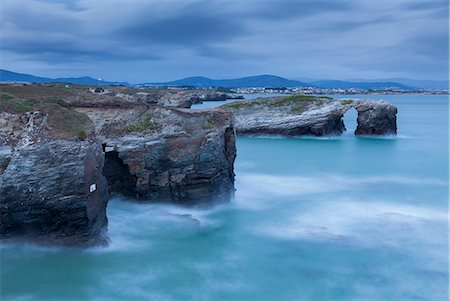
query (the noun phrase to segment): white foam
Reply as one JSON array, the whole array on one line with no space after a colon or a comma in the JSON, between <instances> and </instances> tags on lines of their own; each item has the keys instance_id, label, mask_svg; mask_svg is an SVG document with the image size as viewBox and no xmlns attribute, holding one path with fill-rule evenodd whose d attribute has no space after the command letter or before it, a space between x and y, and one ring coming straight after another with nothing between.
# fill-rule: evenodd
<instances>
[{"instance_id":1,"label":"white foam","mask_svg":"<svg viewBox=\"0 0 450 301\"><path fill-rule=\"evenodd\" d=\"M353 189L357 185L397 184L410 185L420 185L441 186L448 185L445 180L430 178L419 178L399 176L394 175L388 176L365 176L357 177L333 174L318 174L314 176L307 177L289 176L276 176L264 174L250 173L240 173L237 177L237 186L243 190L238 189L237 194L242 198L250 197L248 198L260 197L261 195L282 196L302 195L314 193L318 193L343 190L346 189Z\"/></svg>"},{"instance_id":2,"label":"white foam","mask_svg":"<svg viewBox=\"0 0 450 301\"><path fill-rule=\"evenodd\" d=\"M433 270L441 271L446 260L447 241L443 237L447 230L447 212L439 207L421 206L382 201L364 201L341 198L330 202L323 202L302 212L296 212L294 208L290 217L286 217L281 221L264 221L254 227L254 232L260 235L265 235L280 239L289 240L340 241L372 248L390 248L417 257L419 261L427 257L427 262L421 263Z\"/></svg>"}]
</instances>

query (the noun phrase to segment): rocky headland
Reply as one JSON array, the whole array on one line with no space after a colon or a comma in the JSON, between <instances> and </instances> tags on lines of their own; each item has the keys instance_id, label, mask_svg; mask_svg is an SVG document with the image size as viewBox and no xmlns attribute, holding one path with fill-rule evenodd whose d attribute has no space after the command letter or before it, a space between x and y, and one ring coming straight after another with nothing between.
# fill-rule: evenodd
<instances>
[{"instance_id":1,"label":"rocky headland","mask_svg":"<svg viewBox=\"0 0 450 301\"><path fill-rule=\"evenodd\" d=\"M128 196L143 202L165 202L191 206L210 206L216 203L229 201L234 192L234 176L233 165L236 154L234 129L230 112L222 109L195 111L172 106L191 97L182 92L174 98L161 94L158 101L150 101L148 95L139 94L126 97L115 92L109 96L110 91L123 88L112 87L95 91L80 86L72 87L61 85L2 86L0 108L0 211L1 215L0 234L2 239L17 239L24 238L39 242L78 246L92 245L105 242L105 232L107 224L106 210L109 194L118 194Z\"/></svg>"},{"instance_id":2,"label":"rocky headland","mask_svg":"<svg viewBox=\"0 0 450 301\"><path fill-rule=\"evenodd\" d=\"M358 113L356 135L394 135L397 131L396 120L397 108L387 102L357 99L347 99L339 100L324 96L291 95L293 96L264 98L231 103L222 106L232 112L236 130L238 135L271 135L294 136L310 135L315 136L340 135L345 129L342 117L349 109L354 108Z\"/></svg>"},{"instance_id":3,"label":"rocky headland","mask_svg":"<svg viewBox=\"0 0 450 301\"><path fill-rule=\"evenodd\" d=\"M396 107L387 103L364 100L336 100L331 98L299 95L235 102L215 109L201 110L188 109L196 97L205 100L214 96L202 96L206 91L142 89L117 86L96 88L58 84L45 85L2 85L0 96L0 238L9 240L24 238L39 242L78 246L88 246L106 242L107 217L106 208L110 195L119 194L140 202L162 202L182 205L207 207L230 200L234 193L234 162L236 155L235 132L242 135L279 135L288 136L311 135L319 136L340 134L346 129L341 118L348 109L355 108L358 112L358 127L355 133L359 135L383 135L396 133Z\"/></svg>"}]
</instances>

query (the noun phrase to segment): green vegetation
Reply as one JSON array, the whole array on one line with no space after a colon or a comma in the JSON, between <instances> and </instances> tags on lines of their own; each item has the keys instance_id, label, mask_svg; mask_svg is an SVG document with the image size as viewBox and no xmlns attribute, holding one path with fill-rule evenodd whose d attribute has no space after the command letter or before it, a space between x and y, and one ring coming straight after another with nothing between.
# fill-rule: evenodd
<instances>
[{"instance_id":1,"label":"green vegetation","mask_svg":"<svg viewBox=\"0 0 450 301\"><path fill-rule=\"evenodd\" d=\"M14 96L8 93L2 92L0 92L0 99L3 100L10 100L16 97L14 97Z\"/></svg>"},{"instance_id":2,"label":"green vegetation","mask_svg":"<svg viewBox=\"0 0 450 301\"><path fill-rule=\"evenodd\" d=\"M48 84L44 85L1 85L2 93L6 93L15 96L16 98L27 99L36 99L47 100L51 98L60 98L66 96L74 95L76 91L86 90L89 88L85 86L77 86L73 85L70 89L66 88L64 84Z\"/></svg>"},{"instance_id":3,"label":"green vegetation","mask_svg":"<svg viewBox=\"0 0 450 301\"><path fill-rule=\"evenodd\" d=\"M57 102L51 101L25 100L14 97L12 97L7 93L2 92L0 100L0 111L4 111L15 114L23 114L29 112L34 112L38 111L47 115L48 117L47 122L50 128L50 130L55 136L63 138L85 140L87 137L87 133L90 133L93 129L93 123L85 114L60 106Z\"/></svg>"},{"instance_id":4,"label":"green vegetation","mask_svg":"<svg viewBox=\"0 0 450 301\"><path fill-rule=\"evenodd\" d=\"M301 114L307 110L309 106L307 103L297 103L299 104L294 104L291 108L291 112L295 114Z\"/></svg>"},{"instance_id":5,"label":"green vegetation","mask_svg":"<svg viewBox=\"0 0 450 301\"><path fill-rule=\"evenodd\" d=\"M353 104L353 100L349 99L343 99L345 100L341 100L341 103L344 105L349 105Z\"/></svg>"},{"instance_id":6,"label":"green vegetation","mask_svg":"<svg viewBox=\"0 0 450 301\"><path fill-rule=\"evenodd\" d=\"M59 136L67 138L76 138L80 140L85 140L87 137L87 133L90 133L93 129L93 123L88 116L82 113L69 109L62 107L56 103L42 103L37 106L38 110L48 115L48 125L52 128L53 132Z\"/></svg>"},{"instance_id":7,"label":"green vegetation","mask_svg":"<svg viewBox=\"0 0 450 301\"><path fill-rule=\"evenodd\" d=\"M215 123L212 117L210 116L208 116L205 121L204 126L203 124L203 129L212 129L216 127L215 124Z\"/></svg>"},{"instance_id":8,"label":"green vegetation","mask_svg":"<svg viewBox=\"0 0 450 301\"><path fill-rule=\"evenodd\" d=\"M231 103L224 106L230 108L235 109L239 109L247 107L260 106L265 106L270 108L274 108L286 106L292 106L292 112L296 113L300 113L304 111L310 104L315 104L320 105L327 101L332 100L332 97L322 96L317 96L296 94L278 98L269 98L265 100L242 101Z\"/></svg>"},{"instance_id":9,"label":"green vegetation","mask_svg":"<svg viewBox=\"0 0 450 301\"><path fill-rule=\"evenodd\" d=\"M253 105L254 103L254 101L238 101L233 103L225 104L224 107L226 107L236 109L244 108L245 107L249 107Z\"/></svg>"},{"instance_id":10,"label":"green vegetation","mask_svg":"<svg viewBox=\"0 0 450 301\"><path fill-rule=\"evenodd\" d=\"M287 102L294 101L309 101L326 100L330 100L333 98L326 96L316 96L299 94L296 94L284 97L283 96L283 101Z\"/></svg>"},{"instance_id":11,"label":"green vegetation","mask_svg":"<svg viewBox=\"0 0 450 301\"><path fill-rule=\"evenodd\" d=\"M147 115L145 118L133 124L131 124L127 127L127 131L131 133L132 132L146 133L148 132L157 131L161 129L162 125L157 123L152 120L150 116Z\"/></svg>"},{"instance_id":12,"label":"green vegetation","mask_svg":"<svg viewBox=\"0 0 450 301\"><path fill-rule=\"evenodd\" d=\"M4 97L3 98L3 93L2 96L0 100L0 111L7 111L13 113L25 113L31 111L35 108L35 104L30 101L26 101L14 98Z\"/></svg>"},{"instance_id":13,"label":"green vegetation","mask_svg":"<svg viewBox=\"0 0 450 301\"><path fill-rule=\"evenodd\" d=\"M84 130L80 130L77 137L78 137L79 140L84 141L86 140L87 135L85 131Z\"/></svg>"}]
</instances>

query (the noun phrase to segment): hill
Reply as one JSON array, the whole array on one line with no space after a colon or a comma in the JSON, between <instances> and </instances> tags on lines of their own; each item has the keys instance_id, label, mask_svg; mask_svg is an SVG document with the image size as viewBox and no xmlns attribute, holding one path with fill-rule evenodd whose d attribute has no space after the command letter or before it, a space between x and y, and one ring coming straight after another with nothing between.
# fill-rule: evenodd
<instances>
[{"instance_id":1,"label":"hill","mask_svg":"<svg viewBox=\"0 0 450 301\"><path fill-rule=\"evenodd\" d=\"M40 77L27 74L18 73L2 69L0 69L0 81L15 82L45 83L67 83L85 85L129 85L125 82L114 82L104 81L92 78L87 76L81 77L56 78L52 78Z\"/></svg>"},{"instance_id":2,"label":"hill","mask_svg":"<svg viewBox=\"0 0 450 301\"><path fill-rule=\"evenodd\" d=\"M173 86L184 86L207 87L247 88L252 87L311 87L312 85L300 81L292 80L287 79L282 77L271 75L260 75L256 76L245 77L236 79L222 79L216 80L204 77L190 77L178 80L162 83L158 84Z\"/></svg>"},{"instance_id":3,"label":"hill","mask_svg":"<svg viewBox=\"0 0 450 301\"><path fill-rule=\"evenodd\" d=\"M376 90L402 90L407 91L412 90L416 90L417 88L395 82L383 82L385 81L377 82L355 82L332 80L321 80L315 81L309 83L320 88L337 89L350 89L355 88L353 89Z\"/></svg>"}]
</instances>

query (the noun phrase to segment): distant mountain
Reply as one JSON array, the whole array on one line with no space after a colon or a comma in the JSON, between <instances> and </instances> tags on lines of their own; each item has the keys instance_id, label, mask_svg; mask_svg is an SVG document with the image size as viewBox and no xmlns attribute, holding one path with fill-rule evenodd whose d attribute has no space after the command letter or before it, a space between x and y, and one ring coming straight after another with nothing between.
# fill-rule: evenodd
<instances>
[{"instance_id":1,"label":"distant mountain","mask_svg":"<svg viewBox=\"0 0 450 301\"><path fill-rule=\"evenodd\" d=\"M75 78L69 77L71 78L50 78L34 76L32 75L13 72L6 70L0 69L0 81L17 82L45 83L67 83L87 85L118 85L120 84L125 85L129 84L125 82L115 82L103 81L86 76L82 77Z\"/></svg>"},{"instance_id":2,"label":"distant mountain","mask_svg":"<svg viewBox=\"0 0 450 301\"><path fill-rule=\"evenodd\" d=\"M449 81L447 80L420 80L404 78L390 78L386 79L373 79L369 80L365 79L355 79L351 81L358 82L374 82L385 81L394 82L406 85L408 86L417 87L421 89L434 90L448 90L449 88Z\"/></svg>"},{"instance_id":3,"label":"distant mountain","mask_svg":"<svg viewBox=\"0 0 450 301\"><path fill-rule=\"evenodd\" d=\"M140 86L144 85L155 86L191 86L204 88L209 87L243 88L256 87L270 87L274 88L289 87L310 87L334 89L348 89L352 88L368 90L385 90L390 89L407 91L424 89L429 90L449 90L449 81L415 80L401 78L372 80L356 79L348 81L336 80L309 80L305 78L302 80L292 80L277 76L271 75L259 75L234 79L220 79L216 80L201 76L191 77L173 81L158 83L149 83L137 84ZM42 83L51 83L58 82L89 85L130 85L126 82L114 82L98 80L87 76L83 77L51 78L41 77L13 72L6 70L0 69L0 81Z\"/></svg>"},{"instance_id":4,"label":"distant mountain","mask_svg":"<svg viewBox=\"0 0 450 301\"><path fill-rule=\"evenodd\" d=\"M311 87L312 85L300 81L292 80L287 79L282 77L271 75L261 75L257 76L253 76L235 79L225 79L215 80L204 77L190 77L178 80L158 84L173 86L184 86L207 87L247 88L252 87Z\"/></svg>"},{"instance_id":5,"label":"distant mountain","mask_svg":"<svg viewBox=\"0 0 450 301\"><path fill-rule=\"evenodd\" d=\"M347 81L327 80L321 80L315 81L309 83L320 88L343 89L348 89L355 88L353 89L376 90L386 90L390 89L395 90L403 90L407 91L412 90L417 90L417 88L395 82L351 82Z\"/></svg>"}]
</instances>

